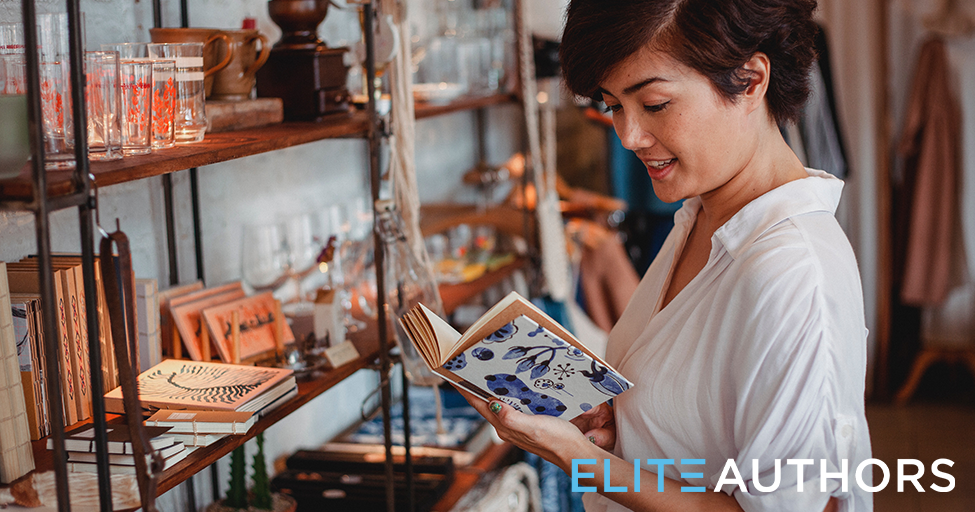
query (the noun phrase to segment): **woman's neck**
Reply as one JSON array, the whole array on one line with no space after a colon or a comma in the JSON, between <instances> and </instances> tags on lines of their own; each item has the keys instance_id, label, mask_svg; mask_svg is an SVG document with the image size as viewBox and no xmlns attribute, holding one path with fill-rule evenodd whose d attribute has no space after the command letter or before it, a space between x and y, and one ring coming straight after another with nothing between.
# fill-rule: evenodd
<instances>
[{"instance_id":1,"label":"woman's neck","mask_svg":"<svg viewBox=\"0 0 975 512\"><path fill-rule=\"evenodd\" d=\"M708 230L712 234L747 204L764 194L788 182L808 177L802 163L784 140L776 125L771 123L759 134L750 158L742 164L739 171L723 185L702 195L702 212Z\"/></svg>"}]
</instances>

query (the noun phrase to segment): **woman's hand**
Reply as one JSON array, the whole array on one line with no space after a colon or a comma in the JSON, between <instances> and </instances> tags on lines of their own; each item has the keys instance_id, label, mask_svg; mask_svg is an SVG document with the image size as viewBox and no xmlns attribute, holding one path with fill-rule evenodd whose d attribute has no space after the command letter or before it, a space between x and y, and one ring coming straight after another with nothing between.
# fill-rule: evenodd
<instances>
[{"instance_id":1,"label":"woman's hand","mask_svg":"<svg viewBox=\"0 0 975 512\"><path fill-rule=\"evenodd\" d=\"M531 415L520 412L508 405L496 400L487 403L457 386L457 388L471 405L495 427L500 438L522 449L536 454L558 466L566 472L570 471L572 458L577 458L584 452L593 448L586 436L582 435L579 428L568 421L545 415Z\"/></svg>"},{"instance_id":2,"label":"woman's hand","mask_svg":"<svg viewBox=\"0 0 975 512\"><path fill-rule=\"evenodd\" d=\"M615 417L613 407L607 403L603 403L598 406L569 421L573 424L594 444L608 451L614 450L616 439L616 428Z\"/></svg>"}]
</instances>

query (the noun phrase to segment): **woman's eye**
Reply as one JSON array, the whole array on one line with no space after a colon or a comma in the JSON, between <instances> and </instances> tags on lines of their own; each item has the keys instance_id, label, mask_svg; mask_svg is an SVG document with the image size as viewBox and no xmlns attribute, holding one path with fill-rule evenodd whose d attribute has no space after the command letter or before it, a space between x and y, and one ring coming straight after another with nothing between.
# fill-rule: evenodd
<instances>
[{"instance_id":1,"label":"woman's eye","mask_svg":"<svg viewBox=\"0 0 975 512\"><path fill-rule=\"evenodd\" d=\"M607 105L604 110L604 112L608 113L609 112L614 112L614 113L619 111L623 108L622 107L621 105Z\"/></svg>"},{"instance_id":2,"label":"woman's eye","mask_svg":"<svg viewBox=\"0 0 975 512\"><path fill-rule=\"evenodd\" d=\"M658 113L665 109L669 102L670 101L662 103L655 105L647 105L644 107L646 111L653 113Z\"/></svg>"}]
</instances>

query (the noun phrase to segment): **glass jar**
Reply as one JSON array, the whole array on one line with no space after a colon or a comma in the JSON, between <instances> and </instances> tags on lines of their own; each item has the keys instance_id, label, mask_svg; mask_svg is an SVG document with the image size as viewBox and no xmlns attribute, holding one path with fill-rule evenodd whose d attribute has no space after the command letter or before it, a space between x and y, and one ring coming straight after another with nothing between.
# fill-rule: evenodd
<instances>
[{"instance_id":1,"label":"glass jar","mask_svg":"<svg viewBox=\"0 0 975 512\"><path fill-rule=\"evenodd\" d=\"M389 305L388 320L391 324L390 329L395 332L397 343L400 349L405 371L413 384L427 386L439 384L442 379L433 373L421 358L398 320L417 303L421 303L441 317L445 316L441 298L432 272L416 258L406 237L402 220L392 200L380 200L375 202L378 229L383 241L385 261L385 287Z\"/></svg>"}]
</instances>

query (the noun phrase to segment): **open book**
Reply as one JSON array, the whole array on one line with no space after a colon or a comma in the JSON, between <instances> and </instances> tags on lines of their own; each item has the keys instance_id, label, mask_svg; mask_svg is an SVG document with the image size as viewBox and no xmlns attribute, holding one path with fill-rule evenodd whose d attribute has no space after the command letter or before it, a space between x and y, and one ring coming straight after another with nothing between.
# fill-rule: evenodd
<instances>
[{"instance_id":1,"label":"open book","mask_svg":"<svg viewBox=\"0 0 975 512\"><path fill-rule=\"evenodd\" d=\"M489 310L462 335L441 318L420 303L405 314L399 320L421 356L433 372L485 400L500 400L525 413L548 415L571 419L629 389L633 384L594 354L560 325L531 303L513 291Z\"/></svg>"}]
</instances>

